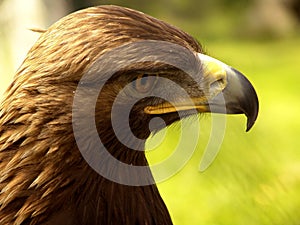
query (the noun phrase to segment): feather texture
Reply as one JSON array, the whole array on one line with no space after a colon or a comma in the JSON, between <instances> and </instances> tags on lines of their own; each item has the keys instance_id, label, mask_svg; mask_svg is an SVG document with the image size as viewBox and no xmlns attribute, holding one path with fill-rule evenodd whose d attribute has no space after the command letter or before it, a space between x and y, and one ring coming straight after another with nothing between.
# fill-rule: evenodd
<instances>
[{"instance_id":1,"label":"feather texture","mask_svg":"<svg viewBox=\"0 0 300 225\"><path fill-rule=\"evenodd\" d=\"M170 25L139 12L115 6L102 6L90 8L76 12L62 19L53 25L46 31L42 33L39 39L31 49L22 65L15 75L14 80L10 86L0 107L0 224L6 225L67 224L131 225L136 224L151 225L155 224L160 225L172 224L168 211L155 185L136 187L127 186L115 183L104 178L91 169L82 157L77 147L72 130L72 108L74 92L80 79L89 66L101 55L107 51L123 44L141 40L161 40L175 43L197 52L202 52L201 46L189 35ZM111 127L104 128L98 132L113 156L129 164L140 165L147 165L147 161L143 152L127 149L118 142L112 134ZM105 124L105 114L108 110L104 100L99 109L101 124Z\"/></svg>"}]
</instances>

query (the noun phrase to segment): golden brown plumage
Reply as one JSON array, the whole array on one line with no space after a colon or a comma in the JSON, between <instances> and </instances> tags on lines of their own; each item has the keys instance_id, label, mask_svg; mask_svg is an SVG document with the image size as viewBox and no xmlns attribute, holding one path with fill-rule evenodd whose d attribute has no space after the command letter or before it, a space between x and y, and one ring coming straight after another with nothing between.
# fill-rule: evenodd
<instances>
[{"instance_id":1,"label":"golden brown plumage","mask_svg":"<svg viewBox=\"0 0 300 225\"><path fill-rule=\"evenodd\" d=\"M192 52L202 53L202 48L194 39L187 34L163 22L136 11L115 6L103 6L90 8L76 12L62 19L49 28L39 39L31 49L9 88L1 105L0 112L0 224L30 225L39 224L74 224L108 224L106 225L127 224L172 224L171 219L155 185L141 186L127 186L115 183L104 178L91 169L82 157L75 142L72 127L72 108L74 93L82 76L97 58L106 52L123 44L140 40L159 40L166 41L180 45ZM128 151L111 135L112 130L109 124L102 119L99 134L104 140L106 146L112 155L128 164L139 165L147 165L147 161L142 151ZM102 106L97 105L99 109L99 120L109 113L111 104L110 99L104 96L102 100ZM147 138L151 132L145 132L143 138ZM109 88L103 91L110 92Z\"/></svg>"}]
</instances>

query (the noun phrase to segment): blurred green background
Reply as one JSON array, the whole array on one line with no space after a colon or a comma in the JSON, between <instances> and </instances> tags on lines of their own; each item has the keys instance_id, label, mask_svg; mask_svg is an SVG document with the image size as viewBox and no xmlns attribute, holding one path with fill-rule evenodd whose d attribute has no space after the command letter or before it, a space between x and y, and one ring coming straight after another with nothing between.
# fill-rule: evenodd
<instances>
[{"instance_id":1,"label":"blurred green background","mask_svg":"<svg viewBox=\"0 0 300 225\"><path fill-rule=\"evenodd\" d=\"M212 124L210 115L200 116L201 132L195 153L182 170L167 180L158 184L161 194L169 209L175 225L203 224L208 225L300 225L300 145L298 141L300 130L300 31L300 2L296 0L206 0L167 0L139 1L135 0L87 1L44 1L0 0L0 95L5 90L15 71L38 35L27 29L36 27L46 28L53 22L70 12L90 5L109 4L116 4L140 10L183 29L200 41L209 54L242 71L255 86L260 100L260 112L256 124L249 133L245 133L245 118L241 116L227 116L225 135L218 156L212 165L203 172L199 172L199 164L209 139ZM177 146L180 133L180 124L168 128L164 142L147 154L151 164L158 162L172 154L173 148ZM149 149L159 141L160 133L148 142ZM185 126L183 132L192 132L189 127Z\"/></svg>"}]
</instances>

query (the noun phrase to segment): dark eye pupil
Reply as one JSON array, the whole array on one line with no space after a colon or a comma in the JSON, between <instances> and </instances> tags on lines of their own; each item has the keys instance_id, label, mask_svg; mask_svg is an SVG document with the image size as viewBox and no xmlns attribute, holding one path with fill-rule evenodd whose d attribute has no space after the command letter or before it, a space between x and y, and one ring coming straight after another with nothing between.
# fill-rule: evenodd
<instances>
[{"instance_id":1,"label":"dark eye pupil","mask_svg":"<svg viewBox=\"0 0 300 225\"><path fill-rule=\"evenodd\" d=\"M140 83L143 87L144 86L147 84L148 80L148 75L146 74L144 74L141 79Z\"/></svg>"}]
</instances>

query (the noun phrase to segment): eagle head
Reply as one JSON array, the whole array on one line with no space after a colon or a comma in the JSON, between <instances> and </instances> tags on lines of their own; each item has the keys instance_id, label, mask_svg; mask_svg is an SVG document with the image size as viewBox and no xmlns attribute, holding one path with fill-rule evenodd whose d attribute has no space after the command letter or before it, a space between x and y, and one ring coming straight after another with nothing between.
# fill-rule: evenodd
<instances>
[{"instance_id":1,"label":"eagle head","mask_svg":"<svg viewBox=\"0 0 300 225\"><path fill-rule=\"evenodd\" d=\"M245 114L248 118L247 131L254 125L258 112L258 100L255 90L247 78L235 69L205 54L201 45L188 34L173 26L138 11L116 6L99 6L85 9L71 14L61 19L44 32L28 53L23 63L17 72L1 104L0 111L0 224L142 224L172 224L171 219L152 178L144 152L145 141L151 133L191 115L210 112L232 114Z\"/></svg>"}]
</instances>

